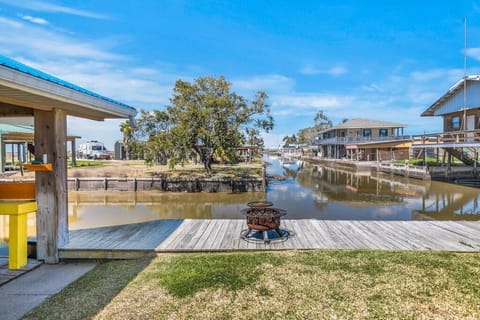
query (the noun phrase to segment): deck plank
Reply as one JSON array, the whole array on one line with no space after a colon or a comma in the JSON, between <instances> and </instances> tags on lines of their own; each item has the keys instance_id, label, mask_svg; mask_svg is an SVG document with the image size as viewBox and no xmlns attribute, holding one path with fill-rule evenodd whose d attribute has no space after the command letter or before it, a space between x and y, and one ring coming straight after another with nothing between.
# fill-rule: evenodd
<instances>
[{"instance_id":1,"label":"deck plank","mask_svg":"<svg viewBox=\"0 0 480 320\"><path fill-rule=\"evenodd\" d=\"M122 249L128 256L134 256L135 250L149 252L197 252L220 251L253 250L319 249L370 249L393 250L429 250L471 252L480 252L480 222L406 221L335 221L308 219L300 220L282 220L281 228L291 231L291 235L286 241L273 241L269 244L258 242L248 242L240 238L240 231L246 228L245 220L225 219L202 220L198 219L188 219L184 220L159 220L135 224L70 231L70 242L61 249L70 252L67 256L74 256L80 258L84 251L95 250L110 252L104 256L121 257Z\"/></svg>"}]
</instances>

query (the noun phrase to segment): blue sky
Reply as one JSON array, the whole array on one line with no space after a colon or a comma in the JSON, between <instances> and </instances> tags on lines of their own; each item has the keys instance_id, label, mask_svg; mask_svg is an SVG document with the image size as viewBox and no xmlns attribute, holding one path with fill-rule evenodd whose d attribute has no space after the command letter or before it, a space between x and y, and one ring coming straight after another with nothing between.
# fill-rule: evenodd
<instances>
[{"instance_id":1,"label":"blue sky","mask_svg":"<svg viewBox=\"0 0 480 320\"><path fill-rule=\"evenodd\" d=\"M276 1L236 1L232 0L196 1L106 1L0 0L0 53L81 86L141 109L160 109L168 105L175 79L192 80L200 76L223 75L232 83L233 90L251 100L258 89L267 92L276 125L274 131L264 137L267 146L278 146L283 136L295 133L298 129L312 125L314 113L323 109L336 125L341 119L362 117L408 124L406 134L441 131L441 119L419 117L421 113L463 76L464 18L467 18L467 74L480 74L480 1ZM117 120L98 122L69 117L69 132L81 135L84 140L97 139L105 142L111 150L115 141L121 139Z\"/></svg>"}]
</instances>

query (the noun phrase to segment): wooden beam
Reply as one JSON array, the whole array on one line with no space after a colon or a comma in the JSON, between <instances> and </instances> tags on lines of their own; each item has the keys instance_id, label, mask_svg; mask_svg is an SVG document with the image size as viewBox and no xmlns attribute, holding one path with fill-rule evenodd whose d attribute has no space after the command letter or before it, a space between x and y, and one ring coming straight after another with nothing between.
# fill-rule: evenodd
<instances>
[{"instance_id":1,"label":"wooden beam","mask_svg":"<svg viewBox=\"0 0 480 320\"><path fill-rule=\"evenodd\" d=\"M12 104L0 102L0 116L3 117L7 117L28 116L33 116L33 110L34 109L25 107L13 105Z\"/></svg>"},{"instance_id":2,"label":"wooden beam","mask_svg":"<svg viewBox=\"0 0 480 320\"><path fill-rule=\"evenodd\" d=\"M42 104L37 102L26 101L28 100L17 99L9 97L4 96L0 96L0 102L3 102L12 105L24 106L25 107L38 110L52 111L54 109L46 104Z\"/></svg>"},{"instance_id":3,"label":"wooden beam","mask_svg":"<svg viewBox=\"0 0 480 320\"><path fill-rule=\"evenodd\" d=\"M36 160L42 160L44 154L46 154L48 161L52 163L53 167L53 171L49 172L36 172L37 218L37 259L43 260L47 263L58 263L59 259L58 248L64 245L68 242L67 209L67 172L66 149L66 115L65 111L54 108L52 112L36 110L34 115L35 127L35 136Z\"/></svg>"},{"instance_id":4,"label":"wooden beam","mask_svg":"<svg viewBox=\"0 0 480 320\"><path fill-rule=\"evenodd\" d=\"M2 134L0 134L0 173L6 172L5 171L6 154L4 138Z\"/></svg>"}]
</instances>

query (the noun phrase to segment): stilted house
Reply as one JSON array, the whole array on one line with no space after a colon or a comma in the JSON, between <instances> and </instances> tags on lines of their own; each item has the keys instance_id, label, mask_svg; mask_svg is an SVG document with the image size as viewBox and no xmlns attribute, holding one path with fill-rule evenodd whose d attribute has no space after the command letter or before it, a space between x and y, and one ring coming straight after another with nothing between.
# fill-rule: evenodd
<instances>
[{"instance_id":1,"label":"stilted house","mask_svg":"<svg viewBox=\"0 0 480 320\"><path fill-rule=\"evenodd\" d=\"M67 130L67 115L101 121L108 118L133 118L136 114L135 108L100 95L0 55L0 117L33 117L34 131L35 161L44 162L48 158L48 170L37 171L35 179L37 235L37 258L48 263L57 263L59 259L59 248L63 246L68 242L67 199L67 165L66 152Z\"/></svg>"},{"instance_id":2,"label":"stilted house","mask_svg":"<svg viewBox=\"0 0 480 320\"><path fill-rule=\"evenodd\" d=\"M320 157L332 159L345 159L359 161L368 161L399 160L408 159L411 137L403 135L403 131L406 126L402 124L376 120L356 118L344 122L338 125L320 132L317 135L314 144L318 146L318 152Z\"/></svg>"},{"instance_id":3,"label":"stilted house","mask_svg":"<svg viewBox=\"0 0 480 320\"><path fill-rule=\"evenodd\" d=\"M478 161L478 153L480 146L480 75L464 77L460 80L421 114L421 116L439 116L443 118L443 132L438 133L426 134L418 136L412 148L422 151L425 156L427 155L429 150L437 150L432 154L448 156L448 163L451 163L453 156L467 165L475 165Z\"/></svg>"}]
</instances>

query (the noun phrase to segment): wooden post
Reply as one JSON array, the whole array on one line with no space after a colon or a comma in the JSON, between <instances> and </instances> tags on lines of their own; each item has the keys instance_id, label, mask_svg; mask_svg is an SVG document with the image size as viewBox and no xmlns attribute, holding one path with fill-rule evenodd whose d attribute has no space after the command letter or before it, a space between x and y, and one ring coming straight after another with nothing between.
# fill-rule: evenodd
<instances>
[{"instance_id":1,"label":"wooden post","mask_svg":"<svg viewBox=\"0 0 480 320\"><path fill-rule=\"evenodd\" d=\"M72 154L71 152L72 162L72 167L76 167L76 142L75 137L71 142L71 146Z\"/></svg>"},{"instance_id":2,"label":"wooden post","mask_svg":"<svg viewBox=\"0 0 480 320\"><path fill-rule=\"evenodd\" d=\"M263 192L266 192L267 184L267 178L266 169L266 165L265 162L262 166L262 186Z\"/></svg>"},{"instance_id":3,"label":"wooden post","mask_svg":"<svg viewBox=\"0 0 480 320\"><path fill-rule=\"evenodd\" d=\"M66 244L68 240L67 170L66 149L66 115L65 111L57 109L53 109L53 111L47 111L35 110L34 114L35 132L35 156L36 160L42 160L43 154L47 155L48 162L52 163L53 171L36 172L37 225L37 259L42 260L50 264L59 263L58 248Z\"/></svg>"},{"instance_id":4,"label":"wooden post","mask_svg":"<svg viewBox=\"0 0 480 320\"><path fill-rule=\"evenodd\" d=\"M0 134L0 173L1 173L5 172L5 163L6 159L5 155L6 153L4 141L3 136L4 135Z\"/></svg>"}]
</instances>

